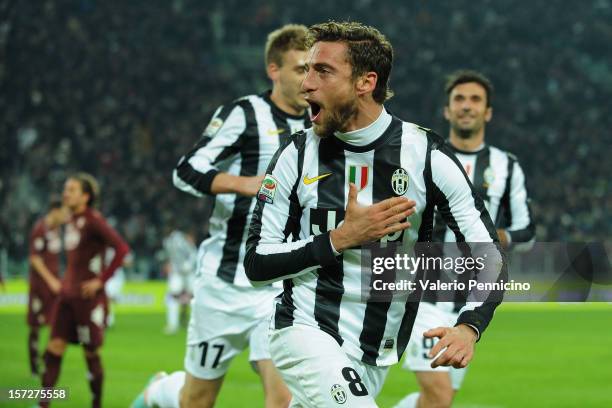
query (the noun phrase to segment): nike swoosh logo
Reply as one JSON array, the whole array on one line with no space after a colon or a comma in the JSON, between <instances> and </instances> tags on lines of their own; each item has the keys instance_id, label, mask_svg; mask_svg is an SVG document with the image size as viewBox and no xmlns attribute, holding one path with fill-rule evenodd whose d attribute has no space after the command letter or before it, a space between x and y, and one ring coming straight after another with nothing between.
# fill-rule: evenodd
<instances>
[{"instance_id":1,"label":"nike swoosh logo","mask_svg":"<svg viewBox=\"0 0 612 408\"><path fill-rule=\"evenodd\" d=\"M285 129L269 129L268 131L268 135L272 136L276 135L280 135L281 133L285 132Z\"/></svg>"},{"instance_id":2,"label":"nike swoosh logo","mask_svg":"<svg viewBox=\"0 0 612 408\"><path fill-rule=\"evenodd\" d=\"M308 178L308 175L304 176L303 181L305 185L309 185L318 181L331 175L333 174L331 173L326 173L312 178Z\"/></svg>"}]
</instances>

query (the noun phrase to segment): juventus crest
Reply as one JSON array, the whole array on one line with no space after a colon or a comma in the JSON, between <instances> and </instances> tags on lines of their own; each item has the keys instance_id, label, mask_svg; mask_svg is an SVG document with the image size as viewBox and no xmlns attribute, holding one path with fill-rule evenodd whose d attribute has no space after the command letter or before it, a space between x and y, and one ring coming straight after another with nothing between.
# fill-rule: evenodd
<instances>
[{"instance_id":1,"label":"juventus crest","mask_svg":"<svg viewBox=\"0 0 612 408\"><path fill-rule=\"evenodd\" d=\"M408 189L409 179L408 172L402 168L397 168L394 172L391 179L391 182L393 190L398 196L404 195Z\"/></svg>"}]
</instances>

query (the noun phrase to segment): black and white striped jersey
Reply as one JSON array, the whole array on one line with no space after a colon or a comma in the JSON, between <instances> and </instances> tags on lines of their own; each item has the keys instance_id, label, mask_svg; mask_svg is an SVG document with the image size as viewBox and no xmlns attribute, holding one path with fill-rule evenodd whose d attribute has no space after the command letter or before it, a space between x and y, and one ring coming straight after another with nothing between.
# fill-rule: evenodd
<instances>
[{"instance_id":1,"label":"black and white striped jersey","mask_svg":"<svg viewBox=\"0 0 612 408\"><path fill-rule=\"evenodd\" d=\"M199 197L211 193L211 183L219 171L238 176L254 176L263 174L275 153L284 139L289 140L291 134L305 128L310 123L307 114L300 116L288 115L273 104L269 91L263 94L245 96L228 105L219 107L205 130L201 139L191 151L181 158L173 173L174 185L181 190ZM220 194L215 197L214 207L209 223L209 237L201 243L198 252L198 268L197 275L215 275L227 282L242 286L251 286L244 273L243 261L248 228L255 199L234 194Z\"/></svg>"},{"instance_id":2,"label":"black and white striped jersey","mask_svg":"<svg viewBox=\"0 0 612 408\"><path fill-rule=\"evenodd\" d=\"M496 241L495 229L482 201L475 193L456 159L440 137L413 124L404 122L383 110L379 118L367 128L329 138L320 138L310 129L293 135L292 140L277 152L268 169L253 216L247 246L245 264L247 275L254 285L284 279L284 290L276 306L273 325L278 329L294 325L306 325L319 328L333 337L349 355L371 365L390 365L397 362L406 348L418 306L418 302L361 302L361 249L349 249L336 258L330 241L329 231L337 227L344 217L350 182L355 183L359 189L358 202L366 206L394 196L403 195L416 201L417 212L410 217L412 228L386 237L380 241L410 243L432 240L434 207L438 206L457 235L457 241L478 242ZM497 303L473 304L460 315L458 322L471 324L482 333L490 321ZM409 177L393 177L400 173Z\"/></svg>"},{"instance_id":3,"label":"black and white striped jersey","mask_svg":"<svg viewBox=\"0 0 612 408\"><path fill-rule=\"evenodd\" d=\"M496 227L505 229L508 233L510 242L515 245L532 241L535 235L535 230L530 211L524 173L516 157L512 154L492 146L485 145L473 152L467 152L458 149L449 144L449 146L453 151L473 184L475 189L484 201L488 211ZM447 228L441 216L436 216L434 241L451 242L455 240L454 235L451 230Z\"/></svg>"},{"instance_id":4,"label":"black and white striped jersey","mask_svg":"<svg viewBox=\"0 0 612 408\"><path fill-rule=\"evenodd\" d=\"M447 141L448 146L454 153L473 185L475 190L483 200L488 211L496 227L506 229L510 244L510 249L522 250L529 249L533 243L535 235L535 228L532 221L524 174L515 156L510 153L486 144L472 152L464 151L456 148ZM437 242L454 242L456 238L452 231L446 224L440 212L436 211L435 215L433 240ZM459 299L454 302L434 302L435 294L428 296L432 303L436 303L437 307L448 312L457 313L465 306L465 300ZM453 256L451 247L445 246L446 255ZM458 276L458 280L465 280L467 276ZM456 294L461 298L461 293Z\"/></svg>"}]
</instances>

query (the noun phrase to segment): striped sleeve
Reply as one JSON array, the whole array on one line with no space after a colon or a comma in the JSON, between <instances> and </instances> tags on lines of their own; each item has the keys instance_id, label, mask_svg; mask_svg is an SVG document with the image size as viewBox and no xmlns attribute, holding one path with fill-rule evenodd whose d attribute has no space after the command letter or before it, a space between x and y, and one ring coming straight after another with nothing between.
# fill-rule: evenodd
<instances>
[{"instance_id":1,"label":"striped sleeve","mask_svg":"<svg viewBox=\"0 0 612 408\"><path fill-rule=\"evenodd\" d=\"M244 110L240 103L247 101L242 101L216 110L201 139L191 151L180 159L173 173L173 183L178 189L201 198L204 194L211 194L211 186L214 178L219 172L218 163L239 153L244 138L240 136L246 131L246 120Z\"/></svg>"},{"instance_id":2,"label":"striped sleeve","mask_svg":"<svg viewBox=\"0 0 612 408\"><path fill-rule=\"evenodd\" d=\"M324 266L338 263L331 246L329 232L299 240L300 222L302 210L297 195L297 190L301 175L305 134L301 132L291 137L291 141L279 149L269 165L264 183L268 180L274 184L274 194L267 192L267 196L259 195L251 221L244 262L246 274L254 287L298 276Z\"/></svg>"},{"instance_id":3,"label":"striped sleeve","mask_svg":"<svg viewBox=\"0 0 612 408\"><path fill-rule=\"evenodd\" d=\"M476 192L455 156L446 146L441 146L437 149L431 151L431 172L435 198L437 207L449 227L454 232L457 242L465 242L469 244L472 257L484 257L486 261L486 269L477 274L478 280L483 279L489 282L507 281L507 268L504 257L499 248L496 231L482 200ZM492 319L495 309L501 302L503 292L496 291L489 294L486 302L469 301L461 310L456 324L467 324L476 330L479 338Z\"/></svg>"},{"instance_id":4,"label":"striped sleeve","mask_svg":"<svg viewBox=\"0 0 612 408\"><path fill-rule=\"evenodd\" d=\"M510 221L510 225L506 229L510 236L513 246L519 243L527 243L532 242L535 236L535 229L531 217L529 205L529 198L527 192L524 173L518 162L514 160L512 175L510 179L509 194L509 212L508 217Z\"/></svg>"}]
</instances>

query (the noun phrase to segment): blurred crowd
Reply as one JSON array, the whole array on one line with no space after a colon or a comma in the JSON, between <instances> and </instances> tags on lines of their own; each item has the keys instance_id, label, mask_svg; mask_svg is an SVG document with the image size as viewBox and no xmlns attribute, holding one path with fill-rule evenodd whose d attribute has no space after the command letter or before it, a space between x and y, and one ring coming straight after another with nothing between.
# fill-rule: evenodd
<instances>
[{"instance_id":1,"label":"blurred crowd","mask_svg":"<svg viewBox=\"0 0 612 408\"><path fill-rule=\"evenodd\" d=\"M391 84L396 96L387 105L396 115L446 134L448 128L442 116L444 76L457 68L476 68L490 77L495 85L494 116L486 134L489 142L517 154L526 172L539 241L604 240L610 238L612 199L610 192L611 150L612 53L607 49L612 41L612 0L587 0L576 4L562 0L519 2L507 0L435 2L394 0L382 3L371 0L324 2L312 0L255 2L232 0L153 0L145 1L45 0L38 2L0 2L0 241L13 259L24 259L27 253L27 235L34 220L44 209L50 192L60 192L66 175L78 169L97 175L102 187L101 209L128 240L136 258L153 259L166 231L176 226L201 230L205 222L206 202L178 192L172 185L171 172L178 159L197 141L215 107L242 95L262 91L267 87L262 54L266 33L287 22L310 24L331 19L360 21L376 26L390 38L396 52Z\"/></svg>"}]
</instances>

